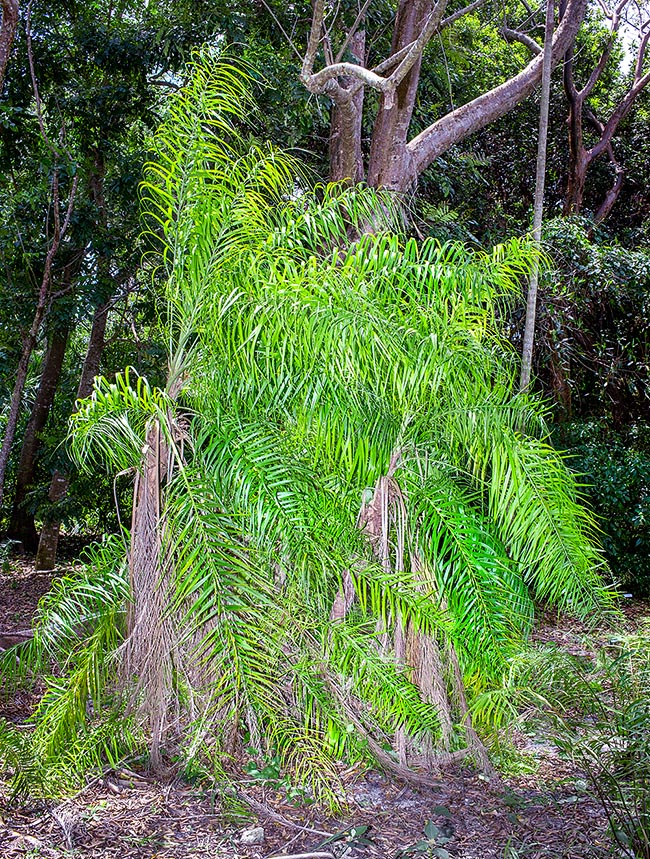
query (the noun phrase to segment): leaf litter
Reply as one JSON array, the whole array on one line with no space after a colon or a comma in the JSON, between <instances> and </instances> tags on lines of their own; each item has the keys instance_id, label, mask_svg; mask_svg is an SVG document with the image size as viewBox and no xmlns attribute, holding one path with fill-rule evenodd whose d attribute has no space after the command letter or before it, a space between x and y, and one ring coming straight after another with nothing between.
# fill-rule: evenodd
<instances>
[{"instance_id":1,"label":"leaf litter","mask_svg":"<svg viewBox=\"0 0 650 859\"><path fill-rule=\"evenodd\" d=\"M238 791L238 810L220 806L216 794L173 777L163 781L129 768L107 769L71 798L48 804L10 804L6 788L0 782L0 855L5 859L48 857L55 859L237 859L270 859L274 857L331 857L338 859L395 859L400 856L454 857L458 859L586 859L609 856L606 819L594 798L575 789L579 774L558 756L551 738L534 741L514 733L514 744L537 763L522 775L509 775L494 786L466 766L446 769L435 787L412 787L379 772L340 767L343 813L336 818L314 804L302 806L283 792L246 780ZM23 560L0 572L0 635L28 630L38 600L48 589L55 574L35 574L30 562ZM554 643L578 653L586 630L580 623L554 614L542 615L534 636L538 641ZM34 699L20 692L0 705L0 714L14 722L31 711ZM650 612L648 602L632 601L625 606L630 628ZM245 833L257 828L256 843L246 843Z\"/></svg>"}]
</instances>

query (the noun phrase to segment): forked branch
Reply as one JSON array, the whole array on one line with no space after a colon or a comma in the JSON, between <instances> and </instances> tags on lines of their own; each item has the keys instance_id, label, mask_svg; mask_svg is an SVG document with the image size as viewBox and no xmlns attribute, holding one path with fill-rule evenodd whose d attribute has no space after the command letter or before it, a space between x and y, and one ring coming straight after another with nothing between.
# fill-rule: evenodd
<instances>
[{"instance_id":1,"label":"forked branch","mask_svg":"<svg viewBox=\"0 0 650 859\"><path fill-rule=\"evenodd\" d=\"M324 0L314 0L312 22L306 50L302 65L301 80L309 91L316 94L326 94L334 99L350 97L350 88L332 86L332 82L339 83L341 78L354 79L359 87L369 87L385 95L387 109L392 105L395 91L419 59L424 49L434 36L459 19L483 5L487 0L476 0L444 19L447 0L438 0L429 14L417 38L371 70L361 64L342 61L345 51L364 18L371 1L366 0L359 12L333 62L327 62L326 37L324 30ZM325 51L327 64L320 70L314 73L314 65L321 44ZM384 74L393 68L389 75Z\"/></svg>"}]
</instances>

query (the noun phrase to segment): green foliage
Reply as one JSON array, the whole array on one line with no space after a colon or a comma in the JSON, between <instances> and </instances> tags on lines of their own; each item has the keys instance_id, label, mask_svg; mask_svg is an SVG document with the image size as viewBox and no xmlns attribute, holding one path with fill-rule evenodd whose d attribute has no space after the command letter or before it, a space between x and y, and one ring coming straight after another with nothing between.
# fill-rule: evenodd
<instances>
[{"instance_id":1,"label":"green foliage","mask_svg":"<svg viewBox=\"0 0 650 859\"><path fill-rule=\"evenodd\" d=\"M42 796L55 795L77 785L89 770L115 765L142 742L137 727L125 712L116 685L116 667L113 653L123 640L125 605L128 589L121 539L112 537L104 545L87 551L78 570L57 580L52 590L41 599L35 619L33 640L3 652L1 659L4 694L10 694L16 681L31 684L40 679L45 685L45 690L33 715L26 726L18 729L4 719L0 723L0 761L15 793Z\"/></svg>"},{"instance_id":2,"label":"green foliage","mask_svg":"<svg viewBox=\"0 0 650 859\"><path fill-rule=\"evenodd\" d=\"M0 409L4 411L11 393L24 334L30 326L53 228L53 180L57 175L60 187L59 215L63 218L73 175L80 182L66 239L55 256L47 315L38 339L31 369L32 382L38 383L39 361L53 332L68 334L65 363L45 431L38 434L35 472L28 477L27 497L19 501L24 520L17 533L30 551L34 521L61 521L64 529L92 534L119 530L113 508L113 483L104 476L94 482L74 474L66 498L54 507L48 496L53 471L71 472L62 444L75 400L89 335L89 324L97 307L110 299L102 371L108 376L130 363L154 382L164 373L164 358L153 300L136 276L141 254L138 191L150 133L158 121L165 92L176 86L193 46L213 36L218 23L213 12L194 3L161 2L59 2L45 4L23 4L12 57L0 99L0 261L5 275L0 286ZM28 16L31 26L33 62L38 86L45 139L39 124L25 38ZM26 396L16 439L20 440L34 400ZM8 486L13 485L21 449L16 443L10 465ZM3 528L8 513L16 530L16 516L9 505L0 514Z\"/></svg>"},{"instance_id":3,"label":"green foliage","mask_svg":"<svg viewBox=\"0 0 650 859\"><path fill-rule=\"evenodd\" d=\"M136 468L140 462L147 423L156 416L164 413L170 402L163 392L151 388L146 380L127 368L124 372L116 374L115 381L110 383L101 377L97 378L93 395L81 404L79 409L71 419L71 430L75 440L74 453L77 459L87 465L100 463L115 471L126 471ZM134 386L130 385L132 374L136 376Z\"/></svg>"},{"instance_id":4,"label":"green foliage","mask_svg":"<svg viewBox=\"0 0 650 859\"><path fill-rule=\"evenodd\" d=\"M450 840L454 830L444 825L439 826L429 819L424 828L424 838L410 846L398 852L395 859L407 859L407 857L431 857L431 859L450 859L450 854L443 846ZM437 807L442 811L448 813L444 816L449 816L449 812L442 807Z\"/></svg>"},{"instance_id":5,"label":"green foliage","mask_svg":"<svg viewBox=\"0 0 650 859\"><path fill-rule=\"evenodd\" d=\"M643 250L632 250L589 237L589 224L580 218L564 218L547 222L544 234L546 246L556 265L544 284L543 309L539 319L539 352L537 358L541 378L557 400L565 417L608 417L616 428L636 420L647 420L650 415L648 404L648 320L650 289L650 254Z\"/></svg>"},{"instance_id":6,"label":"green foliage","mask_svg":"<svg viewBox=\"0 0 650 859\"><path fill-rule=\"evenodd\" d=\"M644 596L650 593L650 572L647 561L650 550L650 437L645 424L635 424L617 432L604 421L584 421L562 426L559 439L572 453L571 464L583 480L592 508L599 518L603 547L613 573L619 581L637 595Z\"/></svg>"},{"instance_id":7,"label":"green foliage","mask_svg":"<svg viewBox=\"0 0 650 859\"><path fill-rule=\"evenodd\" d=\"M188 757L208 747L221 762L246 743L275 756L298 783L335 802L335 757L365 760L384 754L398 730L408 733L417 750L436 743L441 732L436 707L422 698L413 677L377 639L383 631L430 635L455 646L465 671L491 682L530 630L535 596L582 616L605 609L611 598L601 579L602 560L591 539L592 525L568 468L548 444L540 401L516 392L516 357L497 331L497 315L511 300L532 259L526 242L512 240L488 253L472 253L459 244L406 241L395 229L397 222L389 197L368 190L327 187L308 192L294 161L269 147L247 146L239 129L249 108L245 77L235 65L197 56L189 85L171 99L143 188L152 266L167 278L169 374L165 393L126 373L111 384L101 380L73 420L72 449L80 465L125 469L165 447L154 487L159 520L134 520L131 564L141 539L158 546L148 587L131 595L137 620L124 647L156 654L135 685L134 698L178 715ZM88 665L109 690L110 643L99 632L95 657L81 658L61 690L39 709L38 720L77 729L83 695L97 696ZM350 581L354 594L342 617L330 619L330 611ZM144 628L161 595L165 596L160 622ZM67 724L59 714L64 706L78 713ZM140 462L138 481L151 479ZM64 735L52 729L50 745Z\"/></svg>"},{"instance_id":8,"label":"green foliage","mask_svg":"<svg viewBox=\"0 0 650 859\"><path fill-rule=\"evenodd\" d=\"M320 844L318 849L325 848L335 848L342 849L342 855L344 856L352 850L358 850L373 845L373 842L369 835L371 827L364 825L356 825L344 830L336 833L332 836L326 839Z\"/></svg>"},{"instance_id":9,"label":"green foliage","mask_svg":"<svg viewBox=\"0 0 650 859\"><path fill-rule=\"evenodd\" d=\"M270 759L266 758L261 762L257 760L252 760L245 766L245 770L252 782L257 783L275 793L280 793L290 802L300 805L309 804L310 798L304 789L294 786L288 776L282 773L281 760L278 755L273 755ZM256 754L256 750L249 749L250 754Z\"/></svg>"},{"instance_id":10,"label":"green foliage","mask_svg":"<svg viewBox=\"0 0 650 859\"><path fill-rule=\"evenodd\" d=\"M578 217L549 221L545 228L546 247L555 264L543 279L543 294L539 316L537 365L540 379L554 399L560 421L553 434L557 445L572 454L571 465L578 472L591 506L598 516L606 557L617 579L637 594L648 592L647 549L648 440L646 427L650 416L648 405L648 318L650 287L650 256L645 250L630 250L609 242L601 235L589 237L589 224Z\"/></svg>"}]
</instances>

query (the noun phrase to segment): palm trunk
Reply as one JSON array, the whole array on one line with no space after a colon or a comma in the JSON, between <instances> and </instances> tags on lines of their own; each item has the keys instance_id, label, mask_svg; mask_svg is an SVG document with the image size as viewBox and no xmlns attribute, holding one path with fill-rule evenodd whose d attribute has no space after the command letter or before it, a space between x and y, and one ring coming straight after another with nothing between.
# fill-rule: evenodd
<instances>
[{"instance_id":1,"label":"palm trunk","mask_svg":"<svg viewBox=\"0 0 650 859\"><path fill-rule=\"evenodd\" d=\"M161 431L160 421L154 420L148 427L141 466L135 482L129 560L129 567L132 599L129 609L125 657L122 667L125 677L138 677L138 683L134 699L143 693L139 706L148 719L151 735L151 763L154 769L160 769L162 762L160 749L168 703L168 694L173 674L171 660L173 638L167 606L166 568L162 555L162 512L163 508L162 487L168 471L168 448Z\"/></svg>"},{"instance_id":2,"label":"palm trunk","mask_svg":"<svg viewBox=\"0 0 650 859\"><path fill-rule=\"evenodd\" d=\"M28 551L35 551L37 544L37 536L33 513L25 508L25 501L28 493L34 482L36 460L40 444L40 435L46 424L55 396L62 370L68 339L68 330L53 333L44 361L38 390L28 423L24 434L17 474L13 509L8 532L10 536L22 542Z\"/></svg>"},{"instance_id":3,"label":"palm trunk","mask_svg":"<svg viewBox=\"0 0 650 859\"><path fill-rule=\"evenodd\" d=\"M428 771L436 771L468 755L472 755L478 767L492 780L495 774L484 746L473 727L466 699L461 669L453 642L441 643L436 636L414 628L409 622L405 629L400 617L394 617L388 629L380 620L377 627L378 643L386 650L392 647L394 658L410 675L422 698L435 708L441 729L442 748L434 748L431 743L424 743L424 763ZM392 569L403 570L408 546L411 541L402 492L394 476L401 454L398 450L392 456L387 475L379 478L371 500L361 508L358 524L370 542L375 557L388 574ZM346 570L331 610L330 621L340 621L345 619L355 599L355 588L350 572ZM399 762L400 778L417 780L416 773L409 768L414 746L412 739L401 728L396 731L394 743ZM459 714L465 732L467 748L451 752L454 728L454 710ZM422 567L417 554L411 547L411 568L415 579L422 579Z\"/></svg>"}]
</instances>

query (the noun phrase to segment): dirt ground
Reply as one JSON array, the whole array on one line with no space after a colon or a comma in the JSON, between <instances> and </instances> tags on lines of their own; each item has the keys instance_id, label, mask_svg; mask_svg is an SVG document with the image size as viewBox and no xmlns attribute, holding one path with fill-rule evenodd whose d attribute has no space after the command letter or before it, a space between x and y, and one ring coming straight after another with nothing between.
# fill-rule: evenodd
<instances>
[{"instance_id":1,"label":"dirt ground","mask_svg":"<svg viewBox=\"0 0 650 859\"><path fill-rule=\"evenodd\" d=\"M421 840L428 820L437 824L445 848L435 856L468 859L586 859L609 856L606 822L597 803L578 788L577 774L557 756L552 742L534 742L523 736L515 738L521 749L519 775L506 776L499 784L489 784L467 766L442 773L436 787L416 789L373 771L340 770L344 813L335 819L320 808L290 803L285 796L256 781L241 782L237 806L222 807L220 797L175 778L162 782L130 769L108 770L90 782L80 793L59 803L32 806L11 804L0 782L0 858L29 857L120 859L266 859L277 857L389 859ZM29 630L36 603L51 583L51 574L36 574L26 560L0 572L0 635ZM580 651L584 627L548 614L541 618L534 637L543 641L554 641L573 651ZM17 724L23 720L31 702L20 697L0 703L0 715ZM649 603L631 602L625 608L631 626L650 613ZM361 843L350 834L332 844L322 844L330 836L353 827L368 827L361 833L368 843Z\"/></svg>"}]
</instances>

